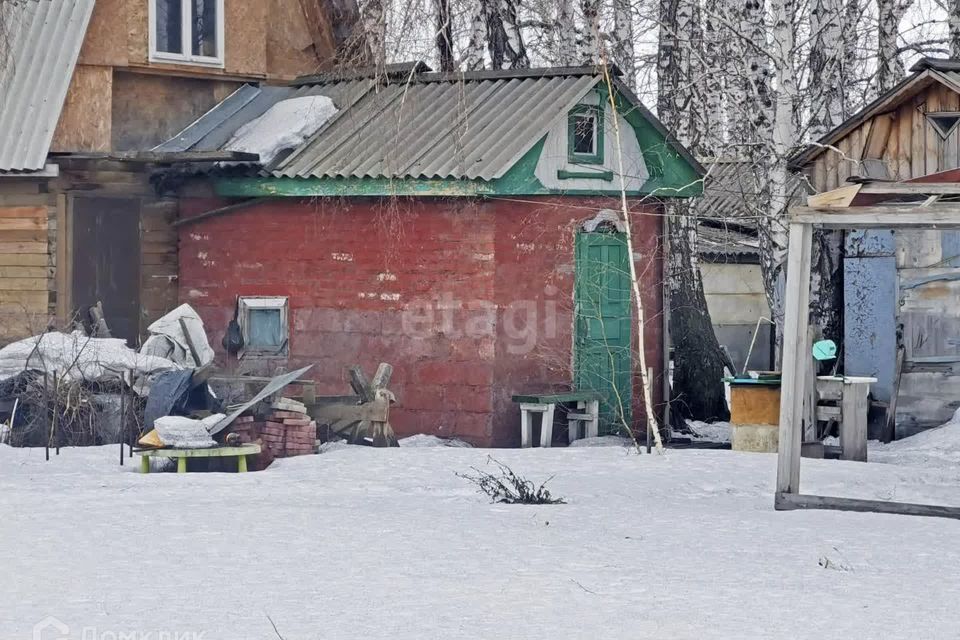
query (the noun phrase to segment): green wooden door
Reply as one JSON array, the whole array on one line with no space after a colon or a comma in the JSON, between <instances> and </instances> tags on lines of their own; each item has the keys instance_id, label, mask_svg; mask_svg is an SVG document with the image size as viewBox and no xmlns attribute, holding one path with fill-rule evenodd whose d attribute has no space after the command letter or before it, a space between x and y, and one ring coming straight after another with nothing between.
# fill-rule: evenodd
<instances>
[{"instance_id":1,"label":"green wooden door","mask_svg":"<svg viewBox=\"0 0 960 640\"><path fill-rule=\"evenodd\" d=\"M579 232L576 237L575 250L576 265L575 304L574 377L578 389L598 391L605 396L600 406L600 434L622 432L624 424L631 425L632 369L631 340L631 294L627 245L624 233L593 233Z\"/></svg>"}]
</instances>

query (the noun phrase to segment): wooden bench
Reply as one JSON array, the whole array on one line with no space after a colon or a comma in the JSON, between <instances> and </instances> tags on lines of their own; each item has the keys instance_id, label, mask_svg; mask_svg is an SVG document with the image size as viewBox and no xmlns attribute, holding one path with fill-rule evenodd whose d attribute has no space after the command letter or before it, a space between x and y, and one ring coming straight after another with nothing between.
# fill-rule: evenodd
<instances>
[{"instance_id":1,"label":"wooden bench","mask_svg":"<svg viewBox=\"0 0 960 640\"><path fill-rule=\"evenodd\" d=\"M541 428L540 447L550 447L552 442L554 414L557 404L576 404L577 412L567 412L568 432L568 442L572 442L580 437L580 429L583 428L584 433L583 437L597 437L599 428L599 402L602 396L595 392L568 392L559 394L523 395L513 395L512 400L520 404L521 416L521 447L526 448L532 446L532 414L541 414Z\"/></svg>"},{"instance_id":2,"label":"wooden bench","mask_svg":"<svg viewBox=\"0 0 960 640\"><path fill-rule=\"evenodd\" d=\"M149 458L156 457L176 458L178 462L177 473L187 473L187 460L190 458L237 457L237 471L241 473L247 472L247 456L261 453L261 445L254 443L237 446L230 446L189 449L147 449L136 451L141 457L141 473L149 473Z\"/></svg>"}]
</instances>

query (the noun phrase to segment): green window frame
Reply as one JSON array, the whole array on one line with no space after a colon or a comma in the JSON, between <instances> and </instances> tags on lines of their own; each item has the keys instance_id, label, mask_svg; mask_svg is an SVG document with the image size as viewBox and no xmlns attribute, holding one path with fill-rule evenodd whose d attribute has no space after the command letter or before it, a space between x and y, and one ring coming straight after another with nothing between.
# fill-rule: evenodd
<instances>
[{"instance_id":1,"label":"green window frame","mask_svg":"<svg viewBox=\"0 0 960 640\"><path fill-rule=\"evenodd\" d=\"M574 164L604 164L604 128L603 117L604 111L599 105L577 105L568 113L568 162ZM594 123L594 147L593 152L576 151L576 147L578 122L581 122L584 115L592 116Z\"/></svg>"}]
</instances>

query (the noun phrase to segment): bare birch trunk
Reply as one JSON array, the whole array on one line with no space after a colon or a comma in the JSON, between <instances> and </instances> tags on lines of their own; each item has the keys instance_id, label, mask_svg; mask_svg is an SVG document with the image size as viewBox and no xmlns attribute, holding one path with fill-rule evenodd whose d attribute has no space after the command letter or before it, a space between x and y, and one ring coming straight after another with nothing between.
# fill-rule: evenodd
<instances>
[{"instance_id":1,"label":"bare birch trunk","mask_svg":"<svg viewBox=\"0 0 960 640\"><path fill-rule=\"evenodd\" d=\"M811 42L808 63L810 76L809 89L811 98L808 130L811 138L817 139L843 121L844 112L843 65L843 58L846 53L843 38L844 9L842 0L811 0L810 17Z\"/></svg>"},{"instance_id":2,"label":"bare birch trunk","mask_svg":"<svg viewBox=\"0 0 960 640\"><path fill-rule=\"evenodd\" d=\"M436 8L436 42L441 71L446 72L451 72L454 70L453 37L453 30L450 7L450 0L435 0Z\"/></svg>"},{"instance_id":3,"label":"bare birch trunk","mask_svg":"<svg viewBox=\"0 0 960 640\"><path fill-rule=\"evenodd\" d=\"M366 0L361 9L361 19L367 44L372 56L372 63L379 74L385 69L386 59L386 32L387 28L385 7L382 0Z\"/></svg>"},{"instance_id":4,"label":"bare birch trunk","mask_svg":"<svg viewBox=\"0 0 960 640\"><path fill-rule=\"evenodd\" d=\"M583 21L583 27L578 36L577 44L579 63L585 65L592 65L598 61L599 25L599 0L581 0L581 10Z\"/></svg>"},{"instance_id":5,"label":"bare birch trunk","mask_svg":"<svg viewBox=\"0 0 960 640\"><path fill-rule=\"evenodd\" d=\"M899 55L899 27L906 12L913 3L913 0L877 0L878 16L877 69L877 85L880 92L884 92L895 86L905 75L904 65Z\"/></svg>"},{"instance_id":6,"label":"bare birch trunk","mask_svg":"<svg viewBox=\"0 0 960 640\"><path fill-rule=\"evenodd\" d=\"M516 0L483 0L486 4L486 25L487 43L493 69L502 69L506 63L509 68L529 68L529 61L518 24Z\"/></svg>"},{"instance_id":7,"label":"bare birch trunk","mask_svg":"<svg viewBox=\"0 0 960 640\"><path fill-rule=\"evenodd\" d=\"M569 66L574 65L577 57L577 35L572 4L572 0L559 0L556 24L557 63L562 66Z\"/></svg>"},{"instance_id":8,"label":"bare birch trunk","mask_svg":"<svg viewBox=\"0 0 960 640\"><path fill-rule=\"evenodd\" d=\"M771 5L773 22L771 32L773 41L771 51L777 76L777 90L775 99L771 138L772 142L769 177L770 200L767 215L761 216L761 249L764 277L773 318L777 325L778 347L782 339L785 268L787 241L786 212L791 195L787 159L795 143L794 112L798 94L794 64L795 49L794 34L796 11L795 0L773 0Z\"/></svg>"},{"instance_id":9,"label":"bare birch trunk","mask_svg":"<svg viewBox=\"0 0 960 640\"><path fill-rule=\"evenodd\" d=\"M948 24L950 44L950 54L952 58L960 58L960 0L947 0L948 20Z\"/></svg>"},{"instance_id":10,"label":"bare birch trunk","mask_svg":"<svg viewBox=\"0 0 960 640\"><path fill-rule=\"evenodd\" d=\"M486 48L487 20L488 8L490 0L478 0L475 11L471 20L470 33L463 61L463 65L466 70L479 70L484 68L484 64Z\"/></svg>"},{"instance_id":11,"label":"bare birch trunk","mask_svg":"<svg viewBox=\"0 0 960 640\"><path fill-rule=\"evenodd\" d=\"M674 349L674 374L671 397L672 410L677 416L702 420L725 419L729 418L722 379L726 359L717 341L707 307L700 273L696 239L697 229L695 210L688 201L670 201L666 208L670 241L666 278L670 301L670 331ZM658 72L659 76L658 113L667 128L696 154L699 150L699 128L690 125L695 116L694 107L704 105L693 92L696 83L692 73L693 52L690 43L699 39L698 13L694 0L660 0L660 34L658 44Z\"/></svg>"},{"instance_id":12,"label":"bare birch trunk","mask_svg":"<svg viewBox=\"0 0 960 640\"><path fill-rule=\"evenodd\" d=\"M623 78L629 87L634 88L636 84L636 73L633 18L631 0L613 0L613 32L612 36L614 59L623 73Z\"/></svg>"}]
</instances>

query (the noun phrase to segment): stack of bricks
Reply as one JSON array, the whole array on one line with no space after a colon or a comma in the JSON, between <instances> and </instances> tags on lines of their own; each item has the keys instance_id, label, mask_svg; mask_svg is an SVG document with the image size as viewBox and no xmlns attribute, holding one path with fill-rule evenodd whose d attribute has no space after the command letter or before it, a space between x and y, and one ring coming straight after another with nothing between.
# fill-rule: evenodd
<instances>
[{"instance_id":1,"label":"stack of bricks","mask_svg":"<svg viewBox=\"0 0 960 640\"><path fill-rule=\"evenodd\" d=\"M260 428L261 439L266 446L270 448L274 456L280 458L311 454L315 452L317 432L316 423L308 415L305 405L295 400L287 398L280 398L271 405L272 411Z\"/></svg>"},{"instance_id":2,"label":"stack of bricks","mask_svg":"<svg viewBox=\"0 0 960 640\"><path fill-rule=\"evenodd\" d=\"M230 427L230 431L239 435L241 444L256 443L260 436L260 430L262 423L256 422L254 416L240 416L234 420Z\"/></svg>"}]
</instances>

